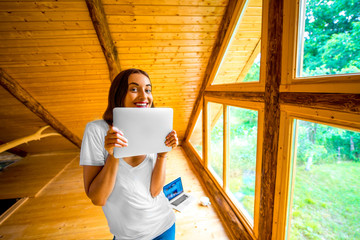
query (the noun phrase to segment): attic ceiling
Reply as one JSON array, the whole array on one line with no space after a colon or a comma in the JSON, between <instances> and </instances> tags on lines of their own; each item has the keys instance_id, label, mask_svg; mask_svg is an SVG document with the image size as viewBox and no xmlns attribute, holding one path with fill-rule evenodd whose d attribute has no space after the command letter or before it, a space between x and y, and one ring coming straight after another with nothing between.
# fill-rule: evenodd
<instances>
[{"instance_id":1,"label":"attic ceiling","mask_svg":"<svg viewBox=\"0 0 360 240\"><path fill-rule=\"evenodd\" d=\"M101 118L107 104L107 94L111 82L108 66L86 4L84 0L0 1L0 68L19 84L46 110L75 136L81 139L87 122ZM170 107L174 109L174 127L177 131L180 140L184 139L185 132L211 56L227 6L228 0L101 0L113 43L116 48L121 69L140 68L149 73L153 86L154 101L157 107ZM1 87L0 92L1 101L0 120L0 141L5 142L31 134L48 124L37 116L5 90ZM64 137L50 137L18 146L18 148L31 153L77 150L76 146ZM253 49L257 44L258 40L252 38L251 45ZM253 51L249 49L243 59L248 59ZM258 33L252 33L256 38L260 38Z\"/></svg>"}]
</instances>

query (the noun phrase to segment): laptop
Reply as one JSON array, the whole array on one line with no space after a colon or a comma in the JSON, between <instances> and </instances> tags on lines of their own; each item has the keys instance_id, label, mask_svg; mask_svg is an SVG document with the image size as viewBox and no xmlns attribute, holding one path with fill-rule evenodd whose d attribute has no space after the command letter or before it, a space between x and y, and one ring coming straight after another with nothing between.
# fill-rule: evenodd
<instances>
[{"instance_id":1,"label":"laptop","mask_svg":"<svg viewBox=\"0 0 360 240\"><path fill-rule=\"evenodd\" d=\"M114 148L114 157L119 158L149 154L153 153L166 152L170 151L172 148L165 145L166 136L173 130L173 109L169 108L126 108L120 107L113 109L113 125L124 133L124 137L128 139L128 146L121 148L118 147Z\"/></svg>"},{"instance_id":2,"label":"laptop","mask_svg":"<svg viewBox=\"0 0 360 240\"><path fill-rule=\"evenodd\" d=\"M184 210L194 199L194 197L188 193L184 193L182 184L181 177L180 177L167 184L163 187L163 192L170 202L172 208L180 212Z\"/></svg>"}]
</instances>

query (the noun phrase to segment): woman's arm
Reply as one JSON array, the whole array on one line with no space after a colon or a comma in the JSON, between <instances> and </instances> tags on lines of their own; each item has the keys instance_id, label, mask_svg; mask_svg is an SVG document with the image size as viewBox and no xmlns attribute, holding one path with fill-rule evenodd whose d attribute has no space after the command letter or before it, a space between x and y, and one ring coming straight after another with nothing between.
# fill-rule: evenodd
<instances>
[{"instance_id":1,"label":"woman's arm","mask_svg":"<svg viewBox=\"0 0 360 240\"><path fill-rule=\"evenodd\" d=\"M94 205L100 206L104 206L106 202L114 187L115 183L118 166L119 159L114 158L113 156L109 155L104 166L83 166L83 172L85 191L87 195L91 200Z\"/></svg>"},{"instance_id":2,"label":"woman's arm","mask_svg":"<svg viewBox=\"0 0 360 240\"><path fill-rule=\"evenodd\" d=\"M122 135L120 131L112 127L110 127L105 138L105 148L109 153L104 166L83 166L83 174L85 190L86 194L90 198L94 205L103 206L106 202L114 187L118 168L119 160L113 156L113 147L122 147L127 146L127 140Z\"/></svg>"},{"instance_id":3,"label":"woman's arm","mask_svg":"<svg viewBox=\"0 0 360 240\"><path fill-rule=\"evenodd\" d=\"M157 154L157 158L152 174L150 189L150 192L153 198L160 194L163 188L165 182L166 174L166 158L167 152L162 152L164 153L159 153ZM178 145L178 140L177 135L175 130L173 130L173 131L169 133L167 137L165 142L166 146L174 148Z\"/></svg>"}]
</instances>

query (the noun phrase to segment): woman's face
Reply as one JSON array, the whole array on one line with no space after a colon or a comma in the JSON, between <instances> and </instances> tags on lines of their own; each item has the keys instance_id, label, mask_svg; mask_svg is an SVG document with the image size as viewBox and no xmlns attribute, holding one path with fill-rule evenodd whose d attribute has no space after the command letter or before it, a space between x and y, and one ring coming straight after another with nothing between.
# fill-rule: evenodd
<instances>
[{"instance_id":1,"label":"woman's face","mask_svg":"<svg viewBox=\"0 0 360 240\"><path fill-rule=\"evenodd\" d=\"M134 73L129 76L128 81L128 89L124 102L124 107L131 107L150 108L153 102L153 99L151 91L152 91L152 87L149 78L148 79L145 75L138 73Z\"/></svg>"}]
</instances>

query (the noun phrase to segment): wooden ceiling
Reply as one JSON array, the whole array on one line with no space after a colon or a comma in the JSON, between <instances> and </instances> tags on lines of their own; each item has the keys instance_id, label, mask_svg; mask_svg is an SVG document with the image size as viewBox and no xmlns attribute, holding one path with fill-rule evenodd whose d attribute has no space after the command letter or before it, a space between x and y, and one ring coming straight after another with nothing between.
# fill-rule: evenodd
<instances>
[{"instance_id":1,"label":"wooden ceiling","mask_svg":"<svg viewBox=\"0 0 360 240\"><path fill-rule=\"evenodd\" d=\"M87 122L101 118L107 104L107 95L110 84L110 74L107 62L85 0L31 0L9 1L0 0L0 68L29 93L31 97L76 138L81 139ZM228 0L101 0L112 43L116 49L118 60L121 70L134 67L142 69L148 72L152 81L154 100L157 107L170 107L174 109L174 127L177 131L180 140L184 139L194 105L209 67L209 61L214 55L213 49L219 44L219 34L225 19L228 5ZM0 120L0 141L5 142L34 133L41 127L48 124L5 90L1 87L0 92L1 101ZM78 150L77 146L64 137L48 137L39 141L21 145L19 149L32 153L53 151ZM234 52L245 64L251 57L260 38L259 33L248 29L250 35L243 31L235 38L240 41L252 39L248 51ZM254 25L262 25L254 15L262 13L257 0L250 12L243 17L242 21L255 21Z\"/></svg>"}]
</instances>

